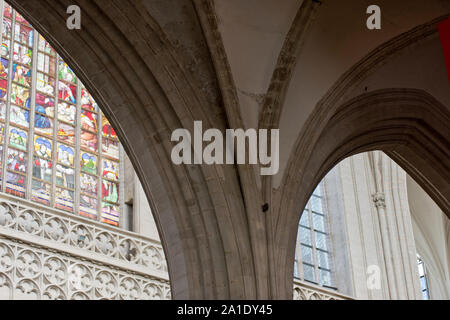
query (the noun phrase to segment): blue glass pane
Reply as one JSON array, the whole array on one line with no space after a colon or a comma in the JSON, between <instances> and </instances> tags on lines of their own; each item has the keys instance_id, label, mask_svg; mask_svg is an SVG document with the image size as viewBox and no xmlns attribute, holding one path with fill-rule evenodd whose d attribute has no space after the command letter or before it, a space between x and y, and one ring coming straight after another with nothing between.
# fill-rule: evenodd
<instances>
[{"instance_id":1,"label":"blue glass pane","mask_svg":"<svg viewBox=\"0 0 450 320\"><path fill-rule=\"evenodd\" d=\"M314 267L311 266L306 264L303 264L303 267L304 279L308 281L316 282L315 276Z\"/></svg>"},{"instance_id":2,"label":"blue glass pane","mask_svg":"<svg viewBox=\"0 0 450 320\"><path fill-rule=\"evenodd\" d=\"M330 267L330 263L329 254L326 252L319 250L318 249L317 254L319 267L326 269L331 269Z\"/></svg>"},{"instance_id":3,"label":"blue glass pane","mask_svg":"<svg viewBox=\"0 0 450 320\"><path fill-rule=\"evenodd\" d=\"M323 285L328 286L332 286L331 272L325 270L321 270L319 269L320 280L320 284Z\"/></svg>"},{"instance_id":4,"label":"blue glass pane","mask_svg":"<svg viewBox=\"0 0 450 320\"><path fill-rule=\"evenodd\" d=\"M321 249L327 251L328 251L326 240L326 235L322 233L316 232L315 231L315 236L316 248Z\"/></svg>"},{"instance_id":5,"label":"blue glass pane","mask_svg":"<svg viewBox=\"0 0 450 320\"><path fill-rule=\"evenodd\" d=\"M300 221L300 225L307 227L311 226L309 224L309 212L306 210L305 210L302 215Z\"/></svg>"},{"instance_id":6,"label":"blue glass pane","mask_svg":"<svg viewBox=\"0 0 450 320\"><path fill-rule=\"evenodd\" d=\"M314 196L312 196L311 199L311 208L314 212L323 213L322 200L321 198Z\"/></svg>"},{"instance_id":7,"label":"blue glass pane","mask_svg":"<svg viewBox=\"0 0 450 320\"><path fill-rule=\"evenodd\" d=\"M427 288L426 278L425 277L421 277L420 280L420 282L422 290L426 290Z\"/></svg>"},{"instance_id":8,"label":"blue glass pane","mask_svg":"<svg viewBox=\"0 0 450 320\"><path fill-rule=\"evenodd\" d=\"M302 245L301 247L302 257L302 261L306 263L314 264L313 255L313 249L310 247Z\"/></svg>"},{"instance_id":9,"label":"blue glass pane","mask_svg":"<svg viewBox=\"0 0 450 320\"><path fill-rule=\"evenodd\" d=\"M301 243L303 244L312 245L311 236L311 232L309 229L302 227L300 227L299 230L299 234Z\"/></svg>"},{"instance_id":10,"label":"blue glass pane","mask_svg":"<svg viewBox=\"0 0 450 320\"><path fill-rule=\"evenodd\" d=\"M325 221L325 217L321 215L313 213L313 221L314 229L319 231L326 232Z\"/></svg>"}]
</instances>

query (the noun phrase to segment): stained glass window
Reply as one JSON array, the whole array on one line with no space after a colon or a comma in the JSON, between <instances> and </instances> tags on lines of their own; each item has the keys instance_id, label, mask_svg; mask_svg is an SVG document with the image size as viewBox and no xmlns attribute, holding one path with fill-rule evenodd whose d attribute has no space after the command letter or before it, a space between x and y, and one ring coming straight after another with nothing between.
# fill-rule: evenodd
<instances>
[{"instance_id":1,"label":"stained glass window","mask_svg":"<svg viewBox=\"0 0 450 320\"><path fill-rule=\"evenodd\" d=\"M2 16L0 58L0 188L4 192L62 210L113 225L118 227L121 209L120 200L120 172L121 146L114 130L94 99L69 66L57 53L43 36L38 33L20 14L14 11L10 5L0 0Z\"/></svg>"},{"instance_id":2,"label":"stained glass window","mask_svg":"<svg viewBox=\"0 0 450 320\"><path fill-rule=\"evenodd\" d=\"M324 186L321 182L313 193L301 217L298 230L298 243L296 249L296 262L294 273L294 277L313 283L332 288L334 283L333 278L331 255L329 236L329 228L324 196Z\"/></svg>"}]
</instances>

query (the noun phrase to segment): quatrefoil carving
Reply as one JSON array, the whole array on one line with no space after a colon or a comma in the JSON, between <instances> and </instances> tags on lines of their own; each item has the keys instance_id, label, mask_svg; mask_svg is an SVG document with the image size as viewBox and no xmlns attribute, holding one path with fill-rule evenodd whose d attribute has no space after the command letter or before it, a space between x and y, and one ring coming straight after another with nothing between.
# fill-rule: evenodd
<instances>
[{"instance_id":1,"label":"quatrefoil carving","mask_svg":"<svg viewBox=\"0 0 450 320\"><path fill-rule=\"evenodd\" d=\"M18 218L19 229L28 233L33 234L39 234L42 229L42 222L39 216L39 215L32 211L23 211Z\"/></svg>"}]
</instances>

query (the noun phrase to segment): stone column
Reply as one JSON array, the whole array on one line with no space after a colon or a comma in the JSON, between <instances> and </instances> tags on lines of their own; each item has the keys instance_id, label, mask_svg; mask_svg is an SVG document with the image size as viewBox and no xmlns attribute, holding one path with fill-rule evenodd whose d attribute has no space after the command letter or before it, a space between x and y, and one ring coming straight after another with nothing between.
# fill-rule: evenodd
<instances>
[{"instance_id":1,"label":"stone column","mask_svg":"<svg viewBox=\"0 0 450 320\"><path fill-rule=\"evenodd\" d=\"M414 263L416 254L411 225L411 218L407 202L404 196L406 193L406 186L405 181L406 173L388 157L380 151L373 151L368 154L369 164L373 179L373 191L372 198L375 206L379 223L379 231L382 241L382 246L388 283L388 288L391 299L417 299L417 282L419 280L414 277L416 265Z\"/></svg>"}]
</instances>

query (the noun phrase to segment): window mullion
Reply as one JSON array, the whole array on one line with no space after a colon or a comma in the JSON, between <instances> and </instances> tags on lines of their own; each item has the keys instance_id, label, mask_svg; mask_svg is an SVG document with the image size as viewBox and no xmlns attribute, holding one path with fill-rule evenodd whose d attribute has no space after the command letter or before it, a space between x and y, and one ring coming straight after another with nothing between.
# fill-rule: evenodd
<instances>
[{"instance_id":1,"label":"window mullion","mask_svg":"<svg viewBox=\"0 0 450 320\"><path fill-rule=\"evenodd\" d=\"M27 174L26 199L32 199L32 185L33 171L34 149L34 141L35 119L35 105L36 99L37 67L37 58L38 40L37 31L33 29L33 53L31 70L32 70L30 89L30 96L29 124L28 145L28 153Z\"/></svg>"},{"instance_id":2,"label":"window mullion","mask_svg":"<svg viewBox=\"0 0 450 320\"><path fill-rule=\"evenodd\" d=\"M53 138L52 136L53 143L52 166L52 195L51 199L53 207L56 207L56 168L58 163L58 159L57 157L59 152L57 138L57 132L59 125L58 115L59 109L59 62L60 58L59 54L55 52L55 83L54 104L53 127Z\"/></svg>"},{"instance_id":3,"label":"window mullion","mask_svg":"<svg viewBox=\"0 0 450 320\"><path fill-rule=\"evenodd\" d=\"M98 107L97 114L98 115L97 122L98 151L97 170L98 175L97 176L97 181L98 185L97 192L97 203L98 221L101 221L102 217L102 210L103 206L102 197L102 191L103 185L102 176L103 158L102 153L103 149L102 132L101 128L103 124L103 119L101 110L99 105Z\"/></svg>"},{"instance_id":4,"label":"window mullion","mask_svg":"<svg viewBox=\"0 0 450 320\"><path fill-rule=\"evenodd\" d=\"M303 280L304 280L303 260L302 249L300 233L302 229L300 226L298 229L297 235L296 248L295 253L297 261L297 274L298 274L300 279Z\"/></svg>"},{"instance_id":5,"label":"window mullion","mask_svg":"<svg viewBox=\"0 0 450 320\"><path fill-rule=\"evenodd\" d=\"M81 164L81 87L80 80L77 78L76 103L75 131L75 179L74 202L74 211L78 216L80 213L80 200L81 194L80 190Z\"/></svg>"},{"instance_id":6,"label":"window mullion","mask_svg":"<svg viewBox=\"0 0 450 320\"><path fill-rule=\"evenodd\" d=\"M311 236L312 256L314 266L315 282L319 284L320 284L319 274L318 270L317 251L315 237L313 219L312 205L310 200L308 204L309 220L310 232Z\"/></svg>"},{"instance_id":7,"label":"window mullion","mask_svg":"<svg viewBox=\"0 0 450 320\"><path fill-rule=\"evenodd\" d=\"M0 131L0 137L3 136L4 142L3 143L3 153L1 157L1 161L2 166L1 170L1 175L0 180L1 178L2 183L0 187L3 192L6 188L5 175L6 168L5 164L6 162L6 137L7 137L6 130L6 118L8 107L7 109L7 104L8 94L6 92L5 98L5 122L3 125L4 129L3 135L2 135ZM4 18L5 2L2 0L0 2L0 11L1 9L0 16L1 21L0 28L0 40L2 45L3 43L3 36ZM9 71L10 67L8 70L8 80L9 78ZM7 86L6 91L7 92L8 87ZM0 143L2 143L1 139L0 139Z\"/></svg>"},{"instance_id":8,"label":"window mullion","mask_svg":"<svg viewBox=\"0 0 450 320\"><path fill-rule=\"evenodd\" d=\"M0 25L0 36L1 42L3 39L3 22L5 6L5 2L2 0L0 0L0 11L1 9L0 15L0 19L2 23ZM6 5L8 5L7 3Z\"/></svg>"},{"instance_id":9,"label":"window mullion","mask_svg":"<svg viewBox=\"0 0 450 320\"><path fill-rule=\"evenodd\" d=\"M125 197L124 192L125 194L124 186L125 182L125 178L124 157L124 151L122 146L119 142L119 196L119 204L121 204L119 207L119 228L126 228L123 224L124 218Z\"/></svg>"},{"instance_id":10,"label":"window mullion","mask_svg":"<svg viewBox=\"0 0 450 320\"><path fill-rule=\"evenodd\" d=\"M6 193L7 183L6 179L7 173L7 164L9 144L9 137L10 117L11 97L12 75L12 69L14 54L14 48L15 26L14 28L16 18L15 15L15 10L11 9L11 35L10 42L9 63L8 74L6 100L5 126L5 135L4 148L3 153L4 151L3 159L4 157L2 172L3 189Z\"/></svg>"},{"instance_id":11,"label":"window mullion","mask_svg":"<svg viewBox=\"0 0 450 320\"><path fill-rule=\"evenodd\" d=\"M328 199L327 194L327 190L325 181L322 185L322 194L323 196L322 201L322 205L324 209L324 214L326 223L326 227L327 239L326 237L327 243L327 253L329 265L330 275L330 284L335 287L336 285L334 279L334 264L335 266L334 255L331 253L333 252L332 233L330 219L328 212L328 202L325 200Z\"/></svg>"}]
</instances>

